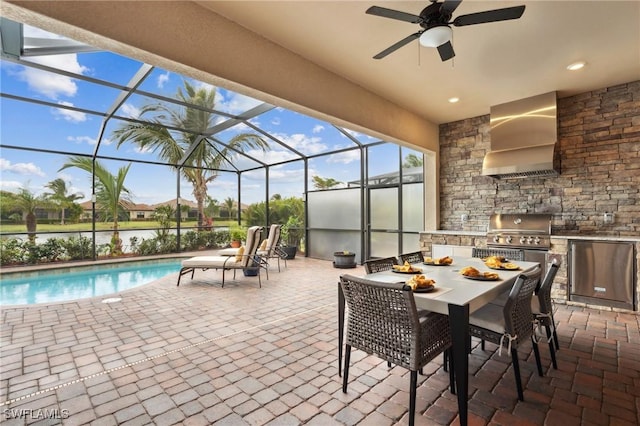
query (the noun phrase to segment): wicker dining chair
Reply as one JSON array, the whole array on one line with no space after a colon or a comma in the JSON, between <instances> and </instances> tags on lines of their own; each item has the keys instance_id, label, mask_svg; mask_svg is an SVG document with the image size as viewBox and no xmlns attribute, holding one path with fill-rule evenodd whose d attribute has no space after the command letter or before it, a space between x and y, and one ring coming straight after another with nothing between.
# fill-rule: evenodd
<instances>
[{"instance_id":1,"label":"wicker dining chair","mask_svg":"<svg viewBox=\"0 0 640 426\"><path fill-rule=\"evenodd\" d=\"M411 264L424 262L424 257L421 251L417 251L417 252L406 253L399 256L401 265L405 263L403 262L408 262Z\"/></svg>"},{"instance_id":2,"label":"wicker dining chair","mask_svg":"<svg viewBox=\"0 0 640 426\"><path fill-rule=\"evenodd\" d=\"M535 296L531 299L531 308L534 321L537 321L537 326L545 328L553 368L557 370L557 362L555 353L559 348L555 321L553 315L553 303L551 297L551 289L559 267L558 261L554 259L547 270L547 272L540 285L534 292ZM509 295L502 294L490 303L501 306L505 305Z\"/></svg>"},{"instance_id":3,"label":"wicker dining chair","mask_svg":"<svg viewBox=\"0 0 640 426\"><path fill-rule=\"evenodd\" d=\"M553 302L551 298L551 291L554 280L560 265L559 261L555 259L550 265L546 274L537 292L536 296L532 300L532 310L534 317L541 326L545 327L548 342L550 349L554 368L557 368L555 356L555 351L559 350L559 343L556 330L556 325L553 313Z\"/></svg>"},{"instance_id":4,"label":"wicker dining chair","mask_svg":"<svg viewBox=\"0 0 640 426\"><path fill-rule=\"evenodd\" d=\"M350 357L352 347L366 352L395 365L406 368L410 371L410 391L409 426L413 426L415 419L417 377L418 371L441 353L451 349L451 336L449 330L449 321L446 315L430 312L425 315L419 315L411 288L401 283L386 283L373 281L349 275L342 275L340 280L348 310L343 380L343 393L347 392ZM453 367L449 365L450 391L455 392L453 384Z\"/></svg>"},{"instance_id":5,"label":"wicker dining chair","mask_svg":"<svg viewBox=\"0 0 640 426\"><path fill-rule=\"evenodd\" d=\"M538 267L532 272L519 275L512 288L504 307L490 303L479 309L470 315L469 324L469 335L494 343L498 345L500 354L505 342L511 354L518 396L519 400L524 401L518 357L517 347L524 342L526 338L530 338L533 347L538 373L542 377L542 369L539 351L535 334L533 316L531 306L533 293L540 283L541 269Z\"/></svg>"},{"instance_id":6,"label":"wicker dining chair","mask_svg":"<svg viewBox=\"0 0 640 426\"><path fill-rule=\"evenodd\" d=\"M472 257L479 258L485 258L491 256L502 256L509 260L520 261L524 261L524 250L509 249L489 248L484 248L472 247Z\"/></svg>"},{"instance_id":7,"label":"wicker dining chair","mask_svg":"<svg viewBox=\"0 0 640 426\"><path fill-rule=\"evenodd\" d=\"M385 271L393 269L393 266L398 264L398 259L395 257L385 257L387 258L374 259L368 260L363 263L365 270L367 274Z\"/></svg>"}]
</instances>

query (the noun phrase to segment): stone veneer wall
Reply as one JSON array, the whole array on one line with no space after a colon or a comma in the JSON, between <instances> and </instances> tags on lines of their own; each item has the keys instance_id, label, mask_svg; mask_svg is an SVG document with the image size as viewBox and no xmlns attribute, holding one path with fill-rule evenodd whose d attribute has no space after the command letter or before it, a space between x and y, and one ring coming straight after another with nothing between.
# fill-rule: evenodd
<instances>
[{"instance_id":1,"label":"stone veneer wall","mask_svg":"<svg viewBox=\"0 0 640 426\"><path fill-rule=\"evenodd\" d=\"M489 115L440 125L440 165L441 217L440 230L457 230L485 231L490 213L551 213L553 232L557 234L574 235L640 236L640 81L558 99L559 148L561 159L561 174L557 177L546 177L498 180L481 175L483 158L490 147ZM604 212L615 212L615 221L611 226L603 223ZM469 221L463 224L460 217L464 213L469 215Z\"/></svg>"}]
</instances>

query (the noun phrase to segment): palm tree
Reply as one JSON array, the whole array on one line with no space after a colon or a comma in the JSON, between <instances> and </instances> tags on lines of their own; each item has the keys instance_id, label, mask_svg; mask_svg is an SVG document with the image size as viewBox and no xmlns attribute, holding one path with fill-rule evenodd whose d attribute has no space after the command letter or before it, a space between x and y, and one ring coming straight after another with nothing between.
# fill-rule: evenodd
<instances>
[{"instance_id":1,"label":"palm tree","mask_svg":"<svg viewBox=\"0 0 640 426\"><path fill-rule=\"evenodd\" d=\"M110 172L98 161L88 157L73 156L61 167L59 171L63 170L70 167L77 167L95 176L97 180L95 187L96 203L99 209L104 213L105 220L113 220L112 254L118 254L122 253L122 242L119 237L118 224L118 217L123 211L123 205L131 202L131 192L124 185L125 178L132 163L120 168L116 176Z\"/></svg>"},{"instance_id":2,"label":"palm tree","mask_svg":"<svg viewBox=\"0 0 640 426\"><path fill-rule=\"evenodd\" d=\"M12 210L19 210L25 218L29 241L35 242L37 225L36 209L42 207L47 207L48 203L44 196L37 196L25 187L19 189L18 194L12 194L8 200L3 200L3 203L7 201Z\"/></svg>"},{"instance_id":3,"label":"palm tree","mask_svg":"<svg viewBox=\"0 0 640 426\"><path fill-rule=\"evenodd\" d=\"M228 217L230 218L233 216L235 200L230 197L227 197L224 201L223 203L226 208L228 213Z\"/></svg>"},{"instance_id":4,"label":"palm tree","mask_svg":"<svg viewBox=\"0 0 640 426\"><path fill-rule=\"evenodd\" d=\"M149 123L127 123L112 133L119 147L126 142L132 142L141 149L154 151L170 165L176 166L188 151L193 150L180 171L193 186L193 194L197 202L198 216L198 226L202 229L205 203L207 199L207 185L217 178L220 167L236 152L244 152L257 149L268 150L268 143L258 135L253 133L240 133L233 137L223 147L207 137L205 132L214 125L217 116L212 113L216 105L216 89L198 88L184 80L184 90L179 88L176 96L178 100L186 104L193 104L199 108L175 109L160 103L146 105L141 108L139 118L149 117ZM183 130L170 132L166 127ZM197 148L191 147L198 142Z\"/></svg>"},{"instance_id":5,"label":"palm tree","mask_svg":"<svg viewBox=\"0 0 640 426\"><path fill-rule=\"evenodd\" d=\"M332 178L323 178L319 176L315 175L312 177L313 183L315 188L321 190L329 189L341 183L341 182L336 180Z\"/></svg>"},{"instance_id":6,"label":"palm tree","mask_svg":"<svg viewBox=\"0 0 640 426\"><path fill-rule=\"evenodd\" d=\"M84 194L80 193L68 194L68 191L66 183L61 177L49 182L46 186L53 192L44 194L53 204L57 205L61 212L61 225L64 225L65 221L65 209L71 206L75 201L84 197Z\"/></svg>"},{"instance_id":7,"label":"palm tree","mask_svg":"<svg viewBox=\"0 0 640 426\"><path fill-rule=\"evenodd\" d=\"M414 154L409 154L405 157L405 161L402 166L404 168L421 167L423 164L423 159Z\"/></svg>"}]
</instances>

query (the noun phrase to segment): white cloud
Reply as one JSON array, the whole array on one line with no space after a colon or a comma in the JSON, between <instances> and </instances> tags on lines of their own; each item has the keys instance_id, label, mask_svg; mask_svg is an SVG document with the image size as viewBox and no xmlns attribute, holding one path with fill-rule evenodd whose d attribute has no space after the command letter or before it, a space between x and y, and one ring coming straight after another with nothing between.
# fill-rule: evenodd
<instances>
[{"instance_id":1,"label":"white cloud","mask_svg":"<svg viewBox=\"0 0 640 426\"><path fill-rule=\"evenodd\" d=\"M79 122L83 122L87 120L87 116L85 113L61 108L56 108L51 111L56 118L56 119L61 118L67 121L72 122L78 123ZM66 106L74 106L73 103L68 102L64 101L59 101L58 104Z\"/></svg>"},{"instance_id":2,"label":"white cloud","mask_svg":"<svg viewBox=\"0 0 640 426\"><path fill-rule=\"evenodd\" d=\"M140 114L140 109L133 105L129 103L126 103L122 105L121 110L122 114L124 117L133 118L138 118Z\"/></svg>"},{"instance_id":3,"label":"white cloud","mask_svg":"<svg viewBox=\"0 0 640 426\"><path fill-rule=\"evenodd\" d=\"M300 133L290 135L282 134L273 134L276 138L282 141L287 145L295 149L308 155L312 155L326 151L327 147L322 141L321 137L310 137L307 135Z\"/></svg>"},{"instance_id":4,"label":"white cloud","mask_svg":"<svg viewBox=\"0 0 640 426\"><path fill-rule=\"evenodd\" d=\"M19 79L26 82L30 89L37 93L45 96L51 99L58 99L62 96L72 97L76 95L78 88L75 82L72 78L66 76L54 74L34 68L24 68L16 73ZM50 55L30 58L31 61L37 63L61 69L81 75L87 73L88 69L78 63L76 54L67 54L65 55Z\"/></svg>"},{"instance_id":5,"label":"white cloud","mask_svg":"<svg viewBox=\"0 0 640 426\"><path fill-rule=\"evenodd\" d=\"M11 161L7 160L3 158L0 158L0 171L10 173L27 176L32 175L43 177L45 176L45 173L36 165L32 163L18 163L12 164Z\"/></svg>"},{"instance_id":6,"label":"white cloud","mask_svg":"<svg viewBox=\"0 0 640 426\"><path fill-rule=\"evenodd\" d=\"M325 130L325 127L321 125L315 125L312 130L313 133L319 133Z\"/></svg>"},{"instance_id":7,"label":"white cloud","mask_svg":"<svg viewBox=\"0 0 640 426\"><path fill-rule=\"evenodd\" d=\"M343 152L330 155L327 159L326 162L330 164L349 164L353 162L361 160L360 149L354 149L352 150Z\"/></svg>"},{"instance_id":8,"label":"white cloud","mask_svg":"<svg viewBox=\"0 0 640 426\"><path fill-rule=\"evenodd\" d=\"M4 179L0 180L0 189L5 190L12 192L16 192L13 190L17 190L23 187L23 183L16 181L8 181Z\"/></svg>"},{"instance_id":9,"label":"white cloud","mask_svg":"<svg viewBox=\"0 0 640 426\"><path fill-rule=\"evenodd\" d=\"M157 81L157 87L160 88L164 88L164 86L169 80L170 76L170 72L168 70L167 72L158 76Z\"/></svg>"},{"instance_id":10,"label":"white cloud","mask_svg":"<svg viewBox=\"0 0 640 426\"><path fill-rule=\"evenodd\" d=\"M133 148L133 151L140 154L148 154L153 152L153 148L147 147L141 147L137 145L136 144Z\"/></svg>"},{"instance_id":11,"label":"white cloud","mask_svg":"<svg viewBox=\"0 0 640 426\"><path fill-rule=\"evenodd\" d=\"M285 168L281 166L275 166L270 169L269 174L269 180L271 184L286 183L298 183L304 181L304 168L302 167L294 169L289 168ZM265 175L263 170L253 170L242 174L247 180L264 181ZM247 184L243 182L243 189L246 189Z\"/></svg>"},{"instance_id":12,"label":"white cloud","mask_svg":"<svg viewBox=\"0 0 640 426\"><path fill-rule=\"evenodd\" d=\"M223 111L233 113L241 113L249 110L263 103L263 102L250 97L245 96L237 93L229 93L232 95L229 99L225 99L215 107Z\"/></svg>"},{"instance_id":13,"label":"white cloud","mask_svg":"<svg viewBox=\"0 0 640 426\"><path fill-rule=\"evenodd\" d=\"M192 80L192 84L196 90L203 89L210 91L215 89L215 86L211 85L211 84L199 81L194 80L193 82Z\"/></svg>"},{"instance_id":14,"label":"white cloud","mask_svg":"<svg viewBox=\"0 0 640 426\"><path fill-rule=\"evenodd\" d=\"M79 144L96 145L97 142L96 139L88 136L67 136L67 140L74 143Z\"/></svg>"}]
</instances>

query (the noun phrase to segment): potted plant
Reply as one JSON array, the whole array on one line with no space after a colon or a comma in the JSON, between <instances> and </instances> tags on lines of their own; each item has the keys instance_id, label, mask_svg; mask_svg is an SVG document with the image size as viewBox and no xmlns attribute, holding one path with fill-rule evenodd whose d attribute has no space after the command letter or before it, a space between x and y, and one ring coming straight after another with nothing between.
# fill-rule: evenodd
<instances>
[{"instance_id":1,"label":"potted plant","mask_svg":"<svg viewBox=\"0 0 640 426\"><path fill-rule=\"evenodd\" d=\"M247 233L247 229L239 226L231 227L229 231L230 235L230 240L231 240L230 244L232 248L237 248L241 246L242 242L246 239Z\"/></svg>"},{"instance_id":2,"label":"potted plant","mask_svg":"<svg viewBox=\"0 0 640 426\"><path fill-rule=\"evenodd\" d=\"M334 252L334 260L333 264L335 268L352 268L356 267L355 257L355 253L348 250Z\"/></svg>"},{"instance_id":3,"label":"potted plant","mask_svg":"<svg viewBox=\"0 0 640 426\"><path fill-rule=\"evenodd\" d=\"M282 245L281 249L287 254L287 259L291 259L295 258L300 242L304 234L304 231L302 222L297 216L290 216L285 224L281 227L281 237Z\"/></svg>"}]
</instances>

